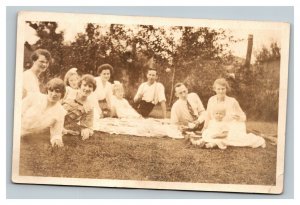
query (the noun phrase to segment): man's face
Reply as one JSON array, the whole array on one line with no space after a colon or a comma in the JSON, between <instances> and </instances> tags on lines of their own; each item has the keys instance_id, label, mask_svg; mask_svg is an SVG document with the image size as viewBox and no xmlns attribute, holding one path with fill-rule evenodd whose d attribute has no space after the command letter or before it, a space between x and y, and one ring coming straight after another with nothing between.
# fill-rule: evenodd
<instances>
[{"instance_id":1,"label":"man's face","mask_svg":"<svg viewBox=\"0 0 300 205\"><path fill-rule=\"evenodd\" d=\"M149 70L147 74L147 76L148 82L153 83L157 80L157 74L155 70Z\"/></svg>"},{"instance_id":2,"label":"man's face","mask_svg":"<svg viewBox=\"0 0 300 205\"><path fill-rule=\"evenodd\" d=\"M183 85L180 86L175 88L175 93L178 98L184 100L188 99L187 98L188 93L188 89Z\"/></svg>"}]
</instances>

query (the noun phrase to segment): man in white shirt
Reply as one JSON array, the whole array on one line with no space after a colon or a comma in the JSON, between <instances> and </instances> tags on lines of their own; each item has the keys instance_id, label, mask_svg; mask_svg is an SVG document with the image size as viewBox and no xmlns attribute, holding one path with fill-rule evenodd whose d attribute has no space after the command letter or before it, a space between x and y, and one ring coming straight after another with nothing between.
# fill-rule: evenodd
<instances>
[{"instance_id":1,"label":"man in white shirt","mask_svg":"<svg viewBox=\"0 0 300 205\"><path fill-rule=\"evenodd\" d=\"M40 92L39 84L39 80L38 79L39 75L47 69L51 60L51 55L48 50L42 49L37 49L37 50L33 52L31 56L32 64L31 68L23 72L23 93L22 98L24 98L30 93Z\"/></svg>"},{"instance_id":2,"label":"man in white shirt","mask_svg":"<svg viewBox=\"0 0 300 205\"><path fill-rule=\"evenodd\" d=\"M157 70L150 68L147 72L147 82L142 83L139 87L137 92L134 98L134 103L135 101L137 111L144 117L148 117L150 113L153 109L156 104L159 103L161 104L163 118L166 118L166 99L164 90L164 86L161 83L157 82L158 75L157 74Z\"/></svg>"},{"instance_id":3,"label":"man in white shirt","mask_svg":"<svg viewBox=\"0 0 300 205\"><path fill-rule=\"evenodd\" d=\"M186 87L183 83L178 83L174 86L175 88L175 94L178 99L173 105L171 109L171 122L180 125L188 126L193 129L200 130L203 128L204 123L206 116L205 108L204 107L199 97L196 93L188 93L188 89Z\"/></svg>"}]
</instances>

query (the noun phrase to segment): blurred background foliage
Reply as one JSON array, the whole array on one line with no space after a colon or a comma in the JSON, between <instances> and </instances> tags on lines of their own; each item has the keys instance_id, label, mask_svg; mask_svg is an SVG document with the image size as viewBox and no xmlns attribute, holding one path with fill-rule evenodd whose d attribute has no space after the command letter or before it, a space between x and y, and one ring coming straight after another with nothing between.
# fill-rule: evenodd
<instances>
[{"instance_id":1,"label":"blurred background foliage","mask_svg":"<svg viewBox=\"0 0 300 205\"><path fill-rule=\"evenodd\" d=\"M224 29L213 29L205 27L184 27L180 26L172 27L156 27L152 25L121 25L115 24L103 25L88 23L84 33L78 33L74 41L70 42L64 41L64 32L57 32L58 22L26 22L35 30L39 40L34 44L25 43L24 58L24 69L31 68L30 56L31 52L38 48L43 48L50 51L53 59L48 70L39 77L43 86L51 78L58 77L62 78L69 69L73 67L78 68L79 75L88 73L97 76L97 67L104 63L109 63L115 68L111 81L117 80L123 83L126 91L126 98L131 101L140 83L146 80L146 70L150 67L157 68L159 75L159 81L164 84L169 109L175 100L173 86L176 82L182 82L186 84L190 92L196 92L200 97L205 107L209 98L214 94L212 87L214 80L220 77L226 78L232 87L228 95L236 98L246 113L248 118L258 120L277 121L278 115L279 85L280 55L280 49L276 42L272 43L270 48L263 47L259 52L255 53L256 61L249 66L245 66L245 59L232 55L228 44L240 41ZM245 47L245 57L247 49Z\"/></svg>"}]
</instances>

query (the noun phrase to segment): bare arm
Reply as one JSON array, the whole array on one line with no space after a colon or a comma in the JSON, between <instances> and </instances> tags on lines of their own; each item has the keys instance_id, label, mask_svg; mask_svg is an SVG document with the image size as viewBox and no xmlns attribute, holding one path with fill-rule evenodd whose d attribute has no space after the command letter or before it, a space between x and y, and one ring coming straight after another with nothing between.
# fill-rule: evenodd
<instances>
[{"instance_id":1,"label":"bare arm","mask_svg":"<svg viewBox=\"0 0 300 205\"><path fill-rule=\"evenodd\" d=\"M160 101L161 109L162 107L163 118L167 118L166 109L166 101L162 101L161 103Z\"/></svg>"}]
</instances>

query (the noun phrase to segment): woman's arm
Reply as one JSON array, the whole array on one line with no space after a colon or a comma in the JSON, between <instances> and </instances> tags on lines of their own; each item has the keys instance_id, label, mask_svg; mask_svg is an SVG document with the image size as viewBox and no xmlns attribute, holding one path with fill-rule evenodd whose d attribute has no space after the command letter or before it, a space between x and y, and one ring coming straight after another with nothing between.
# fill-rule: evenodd
<instances>
[{"instance_id":1,"label":"woman's arm","mask_svg":"<svg viewBox=\"0 0 300 205\"><path fill-rule=\"evenodd\" d=\"M83 115L81 120L80 123L81 127L82 126L86 128L82 128L81 131L82 140L85 140L89 138L89 136L92 136L93 134L93 123L94 115L92 107L91 109L90 109Z\"/></svg>"},{"instance_id":2,"label":"woman's arm","mask_svg":"<svg viewBox=\"0 0 300 205\"><path fill-rule=\"evenodd\" d=\"M164 101L160 102L160 103L162 110L163 118L167 118L166 111L166 101Z\"/></svg>"},{"instance_id":3,"label":"woman's arm","mask_svg":"<svg viewBox=\"0 0 300 205\"><path fill-rule=\"evenodd\" d=\"M232 117L233 117L233 119L243 122L247 121L246 120L246 116L242 109L241 108L237 100L235 99L234 98L233 107L234 113Z\"/></svg>"},{"instance_id":4,"label":"woman's arm","mask_svg":"<svg viewBox=\"0 0 300 205\"><path fill-rule=\"evenodd\" d=\"M62 147L63 145L62 137L64 128L64 119L66 112L62 113L57 113L59 116L54 123L50 128L50 142L52 146L55 146Z\"/></svg>"}]
</instances>

